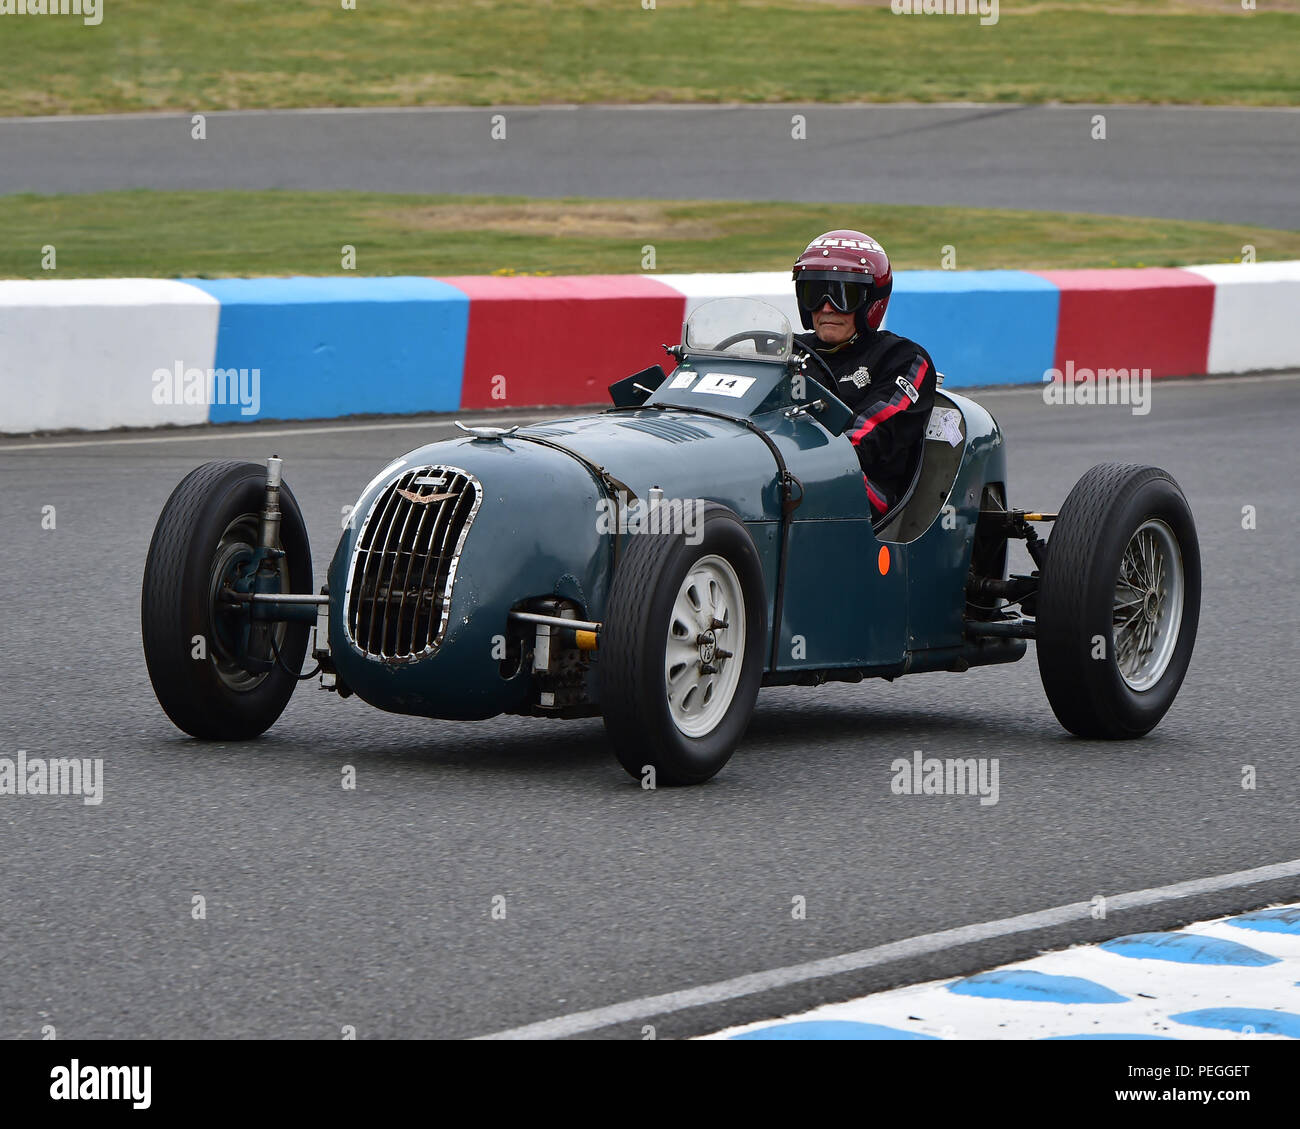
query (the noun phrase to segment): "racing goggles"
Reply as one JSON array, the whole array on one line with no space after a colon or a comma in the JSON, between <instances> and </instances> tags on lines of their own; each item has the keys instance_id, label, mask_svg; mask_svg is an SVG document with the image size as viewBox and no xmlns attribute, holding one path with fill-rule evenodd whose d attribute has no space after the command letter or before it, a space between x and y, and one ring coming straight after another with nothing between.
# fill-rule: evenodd
<instances>
[{"instance_id":1,"label":"racing goggles","mask_svg":"<svg viewBox=\"0 0 1300 1129\"><path fill-rule=\"evenodd\" d=\"M834 308L841 313L850 313L859 308L865 301L869 292L869 288L857 282L816 280L797 281L795 286L797 301L802 309L809 312L819 310L828 299Z\"/></svg>"}]
</instances>

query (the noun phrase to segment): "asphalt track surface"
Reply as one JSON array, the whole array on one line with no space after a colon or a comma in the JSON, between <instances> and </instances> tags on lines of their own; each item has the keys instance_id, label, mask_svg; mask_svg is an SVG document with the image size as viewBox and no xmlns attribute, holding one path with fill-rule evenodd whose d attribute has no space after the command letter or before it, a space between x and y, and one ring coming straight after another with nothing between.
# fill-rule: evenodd
<instances>
[{"instance_id":1,"label":"asphalt track surface","mask_svg":"<svg viewBox=\"0 0 1300 1129\"><path fill-rule=\"evenodd\" d=\"M0 796L0 851L6 879L0 906L0 1037L35 1037L50 1023L61 1037L336 1037L350 1023L362 1038L478 1035L956 927L1300 858L1295 562L1300 551L1293 492L1300 375L1158 383L1148 417L1117 407L1045 406L1037 388L979 393L1008 433L1012 504L1055 508L1086 467L1101 460L1149 461L1170 469L1188 494L1200 529L1205 585L1198 643L1188 678L1169 716L1146 740L1121 744L1079 742L1056 726L1031 655L1016 665L842 686L764 690L743 748L710 784L645 792L616 765L599 720L447 723L385 714L303 683L277 726L253 744L201 744L176 732L154 702L139 636L139 584L152 525L175 482L206 458L279 455L308 519L319 582L339 531L341 509L391 456L451 430L447 420L289 426L0 442L0 587L7 599L0 672L0 755L104 757L105 799L94 808L73 797ZM695 1034L900 984L977 970L1053 947L1241 911L1300 893L1294 877L986 940L653 1018L659 1038ZM889 762L921 748L927 756L999 757L1000 801L891 794ZM853 601L861 562L835 561L826 597ZM640 1020L591 1030L596 1037L643 1038ZM1256 506L1258 529L1242 530L1242 506ZM206 897L206 920L191 919L192 895ZM1256 766L1258 788L1242 790L1244 764ZM346 764L357 769L356 791L340 787ZM45 505L55 505L56 529L40 528ZM806 920L792 918L793 897L806 898ZM492 919L495 896L506 897L506 919Z\"/></svg>"},{"instance_id":2,"label":"asphalt track surface","mask_svg":"<svg viewBox=\"0 0 1300 1129\"><path fill-rule=\"evenodd\" d=\"M116 189L286 189L690 199L739 199L966 206L1134 215L1300 228L1300 110L1076 105L780 105L481 108L228 112L208 115L206 141L192 141L189 113L0 120L0 193L74 193ZM1092 140L1094 114L1106 116L1106 140ZM792 140L794 114L806 117L806 140ZM492 118L506 117L506 139L491 140Z\"/></svg>"}]
</instances>

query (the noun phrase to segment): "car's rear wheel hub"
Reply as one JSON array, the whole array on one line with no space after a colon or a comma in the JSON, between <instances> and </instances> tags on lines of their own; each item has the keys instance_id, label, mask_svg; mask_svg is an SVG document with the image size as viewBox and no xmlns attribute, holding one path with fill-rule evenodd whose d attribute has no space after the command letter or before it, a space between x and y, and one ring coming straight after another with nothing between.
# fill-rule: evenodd
<instances>
[{"instance_id":1,"label":"car's rear wheel hub","mask_svg":"<svg viewBox=\"0 0 1300 1129\"><path fill-rule=\"evenodd\" d=\"M1184 581L1182 556L1175 536L1166 522L1151 518L1142 524L1131 538L1123 554L1114 596L1113 619L1115 659L1121 675L1130 689L1141 692L1157 684L1171 661L1178 639L1184 600Z\"/></svg>"}]
</instances>

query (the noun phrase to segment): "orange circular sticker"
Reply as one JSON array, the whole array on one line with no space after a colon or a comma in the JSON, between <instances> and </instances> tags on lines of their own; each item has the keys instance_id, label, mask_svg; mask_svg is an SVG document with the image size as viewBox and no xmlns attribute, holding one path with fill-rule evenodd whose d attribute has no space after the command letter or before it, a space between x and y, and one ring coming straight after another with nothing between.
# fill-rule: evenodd
<instances>
[{"instance_id":1,"label":"orange circular sticker","mask_svg":"<svg viewBox=\"0 0 1300 1129\"><path fill-rule=\"evenodd\" d=\"M878 565L879 571L882 576L888 573L890 565L890 552L887 545L882 545L879 551L878 558Z\"/></svg>"}]
</instances>

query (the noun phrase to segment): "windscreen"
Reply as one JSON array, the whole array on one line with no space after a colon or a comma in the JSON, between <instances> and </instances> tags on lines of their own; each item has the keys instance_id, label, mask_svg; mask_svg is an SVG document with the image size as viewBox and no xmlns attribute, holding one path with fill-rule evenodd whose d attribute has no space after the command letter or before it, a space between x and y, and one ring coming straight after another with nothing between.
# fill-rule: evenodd
<instances>
[{"instance_id":1,"label":"windscreen","mask_svg":"<svg viewBox=\"0 0 1300 1129\"><path fill-rule=\"evenodd\" d=\"M790 357L792 346L792 330L788 319L776 308L760 300L747 298L725 298L704 302L693 311L686 323L682 344L687 353L732 356L743 359L783 362Z\"/></svg>"}]
</instances>

